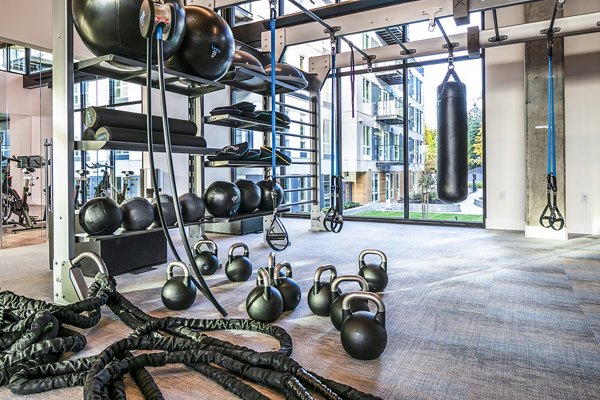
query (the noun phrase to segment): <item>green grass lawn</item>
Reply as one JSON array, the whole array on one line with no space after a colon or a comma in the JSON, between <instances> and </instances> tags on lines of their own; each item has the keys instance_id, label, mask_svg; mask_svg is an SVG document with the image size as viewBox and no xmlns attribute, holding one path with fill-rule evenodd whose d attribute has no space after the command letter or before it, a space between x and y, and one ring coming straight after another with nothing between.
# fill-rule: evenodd
<instances>
[{"instance_id":1,"label":"green grass lawn","mask_svg":"<svg viewBox=\"0 0 600 400\"><path fill-rule=\"evenodd\" d=\"M468 222L482 222L483 219L482 215L465 214L455 213L433 213L431 212L427 214L427 220L453 221ZM365 217L388 218L404 218L404 213L400 211L384 211L374 210L372 211L368 211L352 215L352 216ZM410 212L410 219L423 219L423 214L420 212Z\"/></svg>"}]
</instances>

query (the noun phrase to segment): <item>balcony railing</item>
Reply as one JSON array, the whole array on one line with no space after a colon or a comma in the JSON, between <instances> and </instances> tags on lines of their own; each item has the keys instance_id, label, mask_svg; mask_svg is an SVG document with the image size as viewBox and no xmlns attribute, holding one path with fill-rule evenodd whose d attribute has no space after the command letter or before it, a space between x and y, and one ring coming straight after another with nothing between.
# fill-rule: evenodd
<instances>
[{"instance_id":1,"label":"balcony railing","mask_svg":"<svg viewBox=\"0 0 600 400\"><path fill-rule=\"evenodd\" d=\"M403 145L379 145L375 146L376 158L377 162L393 164L402 164L402 159Z\"/></svg>"},{"instance_id":2,"label":"balcony railing","mask_svg":"<svg viewBox=\"0 0 600 400\"><path fill-rule=\"evenodd\" d=\"M395 123L401 123L403 119L403 110L402 103L392 100L388 101L382 101L378 102L377 107L377 114L376 116L378 120L392 120L397 122Z\"/></svg>"}]
</instances>

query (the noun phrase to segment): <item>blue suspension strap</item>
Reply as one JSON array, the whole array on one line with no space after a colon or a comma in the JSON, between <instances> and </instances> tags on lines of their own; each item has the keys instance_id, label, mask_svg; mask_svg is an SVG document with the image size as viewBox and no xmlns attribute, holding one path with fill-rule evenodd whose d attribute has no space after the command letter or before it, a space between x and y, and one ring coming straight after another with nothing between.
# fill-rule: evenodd
<instances>
[{"instance_id":1,"label":"blue suspension strap","mask_svg":"<svg viewBox=\"0 0 600 400\"><path fill-rule=\"evenodd\" d=\"M336 68L337 40L335 36L336 28L325 30L330 33L331 49L331 127L330 131L331 137L331 164L330 187L330 199L331 205L325 216L323 223L325 229L335 233L339 233L343 226L343 205L341 199L341 195L342 181L339 175L337 159L339 155L337 151L336 134L336 92L337 88L336 81ZM352 46L350 51L354 52Z\"/></svg>"},{"instance_id":2,"label":"blue suspension strap","mask_svg":"<svg viewBox=\"0 0 600 400\"><path fill-rule=\"evenodd\" d=\"M555 121L554 96L553 59L553 42L555 29L554 24L557 12L564 4L564 0L556 0L550 26L547 32L548 64L548 125L547 166L547 203L540 217L539 221L542 226L546 228L551 228L558 231L564 228L565 221L557 205L557 183Z\"/></svg>"},{"instance_id":3,"label":"blue suspension strap","mask_svg":"<svg viewBox=\"0 0 600 400\"><path fill-rule=\"evenodd\" d=\"M271 64L270 85L271 107L271 143L272 149L271 160L272 174L271 178L272 184L272 192L273 208L272 221L265 234L265 240L271 249L278 251L284 251L290 244L288 233L280 219L278 214L279 194L277 190L277 183L276 179L277 167L276 163L277 159L276 154L277 143L276 124L276 50L275 46L277 9L276 8L277 0L270 0L270 26L271 48L270 60Z\"/></svg>"}]
</instances>

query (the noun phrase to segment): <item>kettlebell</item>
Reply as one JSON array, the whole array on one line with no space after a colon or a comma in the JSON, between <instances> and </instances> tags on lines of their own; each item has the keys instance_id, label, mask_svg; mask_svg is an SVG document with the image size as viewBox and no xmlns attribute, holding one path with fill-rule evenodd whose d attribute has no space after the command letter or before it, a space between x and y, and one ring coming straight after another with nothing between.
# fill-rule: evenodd
<instances>
[{"instance_id":1,"label":"kettlebell","mask_svg":"<svg viewBox=\"0 0 600 400\"><path fill-rule=\"evenodd\" d=\"M340 294L333 302L330 311L330 319L334 326L338 331L341 329L343 320L342 309L342 303L344 299L351 292ZM362 291L368 291L368 284L365 279L358 275L342 275L333 280L330 291L334 293L338 291L339 284L343 282L359 282ZM352 312L363 311L369 311L368 304L365 300L360 299L351 303Z\"/></svg>"},{"instance_id":2,"label":"kettlebell","mask_svg":"<svg viewBox=\"0 0 600 400\"><path fill-rule=\"evenodd\" d=\"M195 260L199 268L202 275L211 275L215 273L217 269L222 268L218 258L218 248L215 242L211 240L200 240L194 245L193 250L195 256ZM206 245L209 250L201 250L201 245Z\"/></svg>"},{"instance_id":3,"label":"kettlebell","mask_svg":"<svg viewBox=\"0 0 600 400\"><path fill-rule=\"evenodd\" d=\"M337 276L336 268L330 264L328 265L320 266L315 270L313 285L309 291L308 296L308 303L309 307L314 314L320 316L325 317L329 317L332 303L342 292L338 289L334 292L331 291L331 284ZM320 281L322 273L326 271L331 271L330 281L325 284Z\"/></svg>"},{"instance_id":4,"label":"kettlebell","mask_svg":"<svg viewBox=\"0 0 600 400\"><path fill-rule=\"evenodd\" d=\"M347 354L356 359L363 360L372 360L377 358L382 354L386 347L387 343L387 332L385 326L385 306L380 296L376 294L368 292L354 292L349 294L344 299L342 303L342 309L344 321L342 327L340 336L342 344ZM375 315L369 311L364 311L352 312L351 307L351 302L372 300L377 306L377 311Z\"/></svg>"},{"instance_id":5,"label":"kettlebell","mask_svg":"<svg viewBox=\"0 0 600 400\"><path fill-rule=\"evenodd\" d=\"M283 299L283 311L290 311L295 309L301 301L301 290L299 284L292 278L293 274L291 266L289 262L278 263L274 270L273 286L279 290ZM282 269L286 270L285 274L283 277L279 274Z\"/></svg>"},{"instance_id":6,"label":"kettlebell","mask_svg":"<svg viewBox=\"0 0 600 400\"><path fill-rule=\"evenodd\" d=\"M276 253L271 251L268 257L267 271L269 275L269 276L272 280L274 276L274 270L277 264L276 263ZM285 276L284 272L280 270L279 273L280 276Z\"/></svg>"},{"instance_id":7,"label":"kettlebell","mask_svg":"<svg viewBox=\"0 0 600 400\"><path fill-rule=\"evenodd\" d=\"M248 294L246 301L246 311L251 319L263 322L273 322L280 316L283 311L283 299L279 290L271 286L269 275L263 267L258 270L257 286Z\"/></svg>"},{"instance_id":8,"label":"kettlebell","mask_svg":"<svg viewBox=\"0 0 600 400\"><path fill-rule=\"evenodd\" d=\"M370 292L383 292L388 284L387 261L387 257L381 250L367 249L361 252L359 256L359 275L363 277L368 283ZM364 259L368 255L375 255L379 256L381 260L380 264L376 264L372 263L366 264Z\"/></svg>"},{"instance_id":9,"label":"kettlebell","mask_svg":"<svg viewBox=\"0 0 600 400\"><path fill-rule=\"evenodd\" d=\"M235 243L230 246L228 253L228 260L225 267L225 274L230 281L239 282L247 281L252 274L252 264L248 257L249 257L249 249L247 245L243 243ZM242 255L234 255L234 251L239 248L245 249Z\"/></svg>"},{"instance_id":10,"label":"kettlebell","mask_svg":"<svg viewBox=\"0 0 600 400\"><path fill-rule=\"evenodd\" d=\"M167 281L163 286L161 293L161 298L164 305L171 310L182 310L187 309L192 306L196 298L196 287L191 280L188 266L182 262L178 261L173 261L167 267ZM179 267L183 270L184 274L183 276L173 276L173 270L175 267Z\"/></svg>"}]
</instances>

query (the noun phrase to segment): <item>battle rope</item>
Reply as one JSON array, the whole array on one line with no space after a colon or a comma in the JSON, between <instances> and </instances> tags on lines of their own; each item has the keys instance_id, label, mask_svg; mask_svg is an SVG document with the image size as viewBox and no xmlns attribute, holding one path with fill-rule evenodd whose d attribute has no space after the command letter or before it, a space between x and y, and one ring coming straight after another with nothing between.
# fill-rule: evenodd
<instances>
[{"instance_id":1,"label":"battle rope","mask_svg":"<svg viewBox=\"0 0 600 400\"><path fill-rule=\"evenodd\" d=\"M292 351L291 337L280 327L244 319L218 320L171 318L156 318L144 313L116 291L115 280L99 272L89 291L89 298L67 306L60 306L20 296L10 292L0 292L0 386L7 386L14 393L23 395L43 392L59 388L83 386L85 399L126 399L123 374L129 373L145 398L162 399L162 393L145 367L178 363L183 364L221 385L224 389L243 399L265 399L267 398L241 379L282 392L289 399L312 399L314 393L325 399L378 399L343 384L328 380L306 370L289 357ZM119 340L95 356L69 360L57 361L66 352L78 352L86 346L85 336L64 326L69 325L82 329L92 328L100 321L100 308L105 304L134 331L129 337ZM228 329L253 331L273 336L280 344L279 351L259 352L204 335L207 331ZM151 350L160 352L141 353Z\"/></svg>"},{"instance_id":2,"label":"battle rope","mask_svg":"<svg viewBox=\"0 0 600 400\"><path fill-rule=\"evenodd\" d=\"M170 184L173 197L175 213L178 227L183 246L188 258L189 263L196 276L193 282L213 305L222 316L227 316L227 312L218 302L211 292L210 289L203 278L196 262L190 246L186 232L181 210L178 200L178 194L175 176L170 133L167 115L166 94L164 72L164 47L162 38L163 30L163 25L159 24L156 28L157 45L158 53L158 78L162 119L162 124L165 150L170 178Z\"/></svg>"},{"instance_id":3,"label":"battle rope","mask_svg":"<svg viewBox=\"0 0 600 400\"><path fill-rule=\"evenodd\" d=\"M265 233L265 240L271 249L278 251L283 251L289 246L290 242L287 231L279 217L278 204L278 200L276 169L276 163L277 159L276 152L277 145L276 124L276 46L275 42L276 32L276 22L277 12L276 8L277 0L270 0L270 26L271 48L270 56L271 70L270 76L271 114L271 160L272 174L271 178L272 186L271 191L272 195L273 207L272 221Z\"/></svg>"},{"instance_id":4,"label":"battle rope","mask_svg":"<svg viewBox=\"0 0 600 400\"><path fill-rule=\"evenodd\" d=\"M343 205L341 200L342 178L338 175L337 166L338 166L337 159L339 155L337 151L336 138L336 111L335 102L337 97L336 92L337 88L336 81L336 68L337 40L335 36L335 30L330 30L331 52L331 162L330 185L330 207L325 216L323 223L325 230L338 233L342 230L343 224Z\"/></svg>"},{"instance_id":5,"label":"battle rope","mask_svg":"<svg viewBox=\"0 0 600 400\"><path fill-rule=\"evenodd\" d=\"M565 224L565 220L560 211L557 204L557 194L558 190L557 185L556 156L555 121L554 96L553 59L553 54L554 24L556 16L558 10L562 8L564 0L556 0L554 6L553 14L547 34L548 62L548 125L547 166L547 183L546 187L547 195L547 203L539 219L540 224L546 228L551 228L557 231L562 230Z\"/></svg>"}]
</instances>

